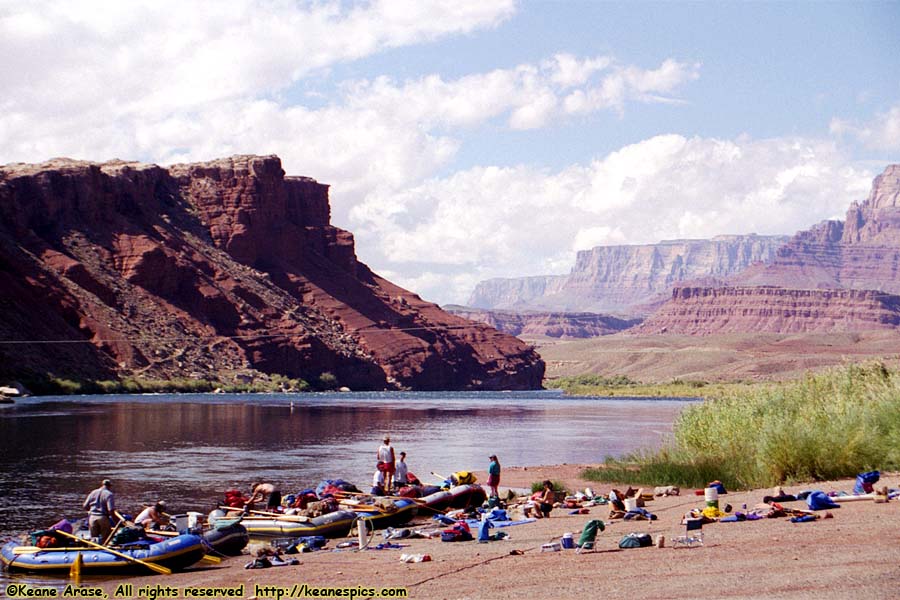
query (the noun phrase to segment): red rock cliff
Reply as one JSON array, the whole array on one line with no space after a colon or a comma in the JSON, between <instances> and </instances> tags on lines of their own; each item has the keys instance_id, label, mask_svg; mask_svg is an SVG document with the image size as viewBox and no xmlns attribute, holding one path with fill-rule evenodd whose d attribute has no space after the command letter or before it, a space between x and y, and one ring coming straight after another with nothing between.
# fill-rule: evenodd
<instances>
[{"instance_id":1,"label":"red rock cliff","mask_svg":"<svg viewBox=\"0 0 900 600\"><path fill-rule=\"evenodd\" d=\"M827 221L797 234L777 252L773 260L767 264L753 266L730 280L739 285L771 285L785 287L816 288L870 289L900 294L900 165L891 165L875 179L869 196L862 204L854 203L848 210L845 222Z\"/></svg>"},{"instance_id":2,"label":"red rock cliff","mask_svg":"<svg viewBox=\"0 0 900 600\"><path fill-rule=\"evenodd\" d=\"M45 375L103 379L137 375L156 378L189 377L222 380L265 372L314 380L325 371L335 374L339 383L359 390L404 387L416 389L523 389L540 387L544 364L530 347L489 327L458 318L377 276L356 259L352 234L329 225L328 187L308 178L285 177L278 157L241 156L204 163L163 167L118 161L99 164L60 159L37 165L13 164L0 168L0 336L0 347L0 376Z\"/></svg>"},{"instance_id":3,"label":"red rock cliff","mask_svg":"<svg viewBox=\"0 0 900 600\"><path fill-rule=\"evenodd\" d=\"M636 334L672 334L705 335L727 333L808 333L853 332L884 329L896 329L900 324L900 297L875 291L857 290L807 290L770 287L723 287L719 288L682 287L673 289L672 299L647 320L628 332Z\"/></svg>"}]
</instances>

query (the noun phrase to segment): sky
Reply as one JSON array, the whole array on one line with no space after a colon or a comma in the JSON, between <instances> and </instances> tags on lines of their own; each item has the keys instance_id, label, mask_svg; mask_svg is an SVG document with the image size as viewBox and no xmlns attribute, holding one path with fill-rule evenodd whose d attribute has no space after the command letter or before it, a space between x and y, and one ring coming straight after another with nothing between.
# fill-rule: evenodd
<instances>
[{"instance_id":1,"label":"sky","mask_svg":"<svg viewBox=\"0 0 900 600\"><path fill-rule=\"evenodd\" d=\"M154 1L0 0L0 163L39 162L60 156L97 161L119 158L166 165L243 154L278 154L288 175L308 176L330 185L333 224L354 232L358 258L380 274L438 304L465 303L477 282L491 278L568 273L578 252L598 245L651 243L666 239L706 238L722 234L792 234L824 219L842 218L851 202L864 200L876 175L900 156L900 2L644 2L469 0L388 0L365 2L233 0L226 2Z\"/></svg>"}]
</instances>

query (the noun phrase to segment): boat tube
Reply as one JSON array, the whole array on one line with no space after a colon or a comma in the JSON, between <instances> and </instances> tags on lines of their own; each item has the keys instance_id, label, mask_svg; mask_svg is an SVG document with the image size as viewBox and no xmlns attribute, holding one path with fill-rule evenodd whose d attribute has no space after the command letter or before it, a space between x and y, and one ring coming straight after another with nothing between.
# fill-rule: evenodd
<instances>
[{"instance_id":1,"label":"boat tube","mask_svg":"<svg viewBox=\"0 0 900 600\"><path fill-rule=\"evenodd\" d=\"M241 522L251 538L268 537L289 537L312 536L318 535L330 538L342 537L348 534L357 515L354 511L340 510L313 518L286 515L282 517L245 517Z\"/></svg>"},{"instance_id":2,"label":"boat tube","mask_svg":"<svg viewBox=\"0 0 900 600\"><path fill-rule=\"evenodd\" d=\"M80 554L82 561L82 570L86 573L120 573L131 572L144 574L152 571L137 563L98 548L82 547L54 547L44 548L22 544L16 541L10 541L0 548L0 560L9 571L15 571L68 574L71 566ZM192 534L184 534L158 542L142 541L116 547L116 551L142 561L162 566L175 571L181 570L200 561L206 553L207 549L202 538Z\"/></svg>"}]
</instances>

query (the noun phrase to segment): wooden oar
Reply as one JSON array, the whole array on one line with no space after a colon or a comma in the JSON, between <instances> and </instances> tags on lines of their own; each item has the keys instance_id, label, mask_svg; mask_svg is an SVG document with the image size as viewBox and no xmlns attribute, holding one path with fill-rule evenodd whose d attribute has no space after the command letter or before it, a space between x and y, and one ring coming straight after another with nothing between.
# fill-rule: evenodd
<instances>
[{"instance_id":1,"label":"wooden oar","mask_svg":"<svg viewBox=\"0 0 900 600\"><path fill-rule=\"evenodd\" d=\"M164 566L144 561L89 540L80 538L79 537L57 529L57 532L69 538L74 539L91 547L102 550L114 555L148 568L159 573L168 575L173 574L171 570Z\"/></svg>"},{"instance_id":2,"label":"wooden oar","mask_svg":"<svg viewBox=\"0 0 900 600\"><path fill-rule=\"evenodd\" d=\"M80 583L82 571L83 563L83 558L80 552L76 554L75 559L70 567L69 574L70 578L74 580L76 584Z\"/></svg>"},{"instance_id":3,"label":"wooden oar","mask_svg":"<svg viewBox=\"0 0 900 600\"><path fill-rule=\"evenodd\" d=\"M114 536L122 524L126 522L124 518L121 514L116 511L114 513L119 520L116 525L111 531L103 542L103 546L109 544L112 540Z\"/></svg>"},{"instance_id":4,"label":"wooden oar","mask_svg":"<svg viewBox=\"0 0 900 600\"><path fill-rule=\"evenodd\" d=\"M251 515L268 518L289 519L293 519L308 520L309 517L301 515L290 515L282 513L275 513L263 511L251 510L246 511ZM220 509L228 511L244 512L240 509L237 509L233 507L219 506ZM255 517L246 517L245 515L244 519L252 519Z\"/></svg>"}]
</instances>

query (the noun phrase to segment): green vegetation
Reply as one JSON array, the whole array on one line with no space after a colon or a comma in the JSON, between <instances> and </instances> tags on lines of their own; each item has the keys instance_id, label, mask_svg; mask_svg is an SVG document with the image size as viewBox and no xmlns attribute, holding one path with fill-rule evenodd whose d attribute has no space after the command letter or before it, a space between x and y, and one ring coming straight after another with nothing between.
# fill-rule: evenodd
<instances>
[{"instance_id":1,"label":"green vegetation","mask_svg":"<svg viewBox=\"0 0 900 600\"><path fill-rule=\"evenodd\" d=\"M686 408L676 420L673 439L668 446L655 453L640 453L621 460L608 460L606 466L585 472L586 479L624 481L650 485L672 484L699 488L717 478L728 488L742 489L769 486L788 482L849 477L874 468L887 470L900 468L900 373L891 372L881 363L845 367L806 377L798 381L751 388L724 390L716 397Z\"/></svg>"},{"instance_id":2,"label":"green vegetation","mask_svg":"<svg viewBox=\"0 0 900 600\"><path fill-rule=\"evenodd\" d=\"M723 383L712 383L704 381L685 380L675 379L669 382L648 384L634 381L623 375L608 377L587 374L544 381L545 388L560 389L573 396L616 396L649 397L706 398L723 396L739 391L747 391L769 386L770 384L737 382Z\"/></svg>"},{"instance_id":3,"label":"green vegetation","mask_svg":"<svg viewBox=\"0 0 900 600\"><path fill-rule=\"evenodd\" d=\"M126 378L119 380L93 380L77 381L60 378L25 380L26 387L36 395L114 394L165 393L207 393L219 390L229 393L267 393L287 391L308 391L310 387L306 381L299 379L292 379L279 375L271 375L266 379L256 379L246 382L231 383L202 379L180 378L165 380Z\"/></svg>"},{"instance_id":4,"label":"green vegetation","mask_svg":"<svg viewBox=\"0 0 900 600\"><path fill-rule=\"evenodd\" d=\"M551 481L553 488L554 492L566 492L566 488L564 483L560 481L556 480ZM536 481L531 484L531 492L533 493L543 491L543 481Z\"/></svg>"}]
</instances>

